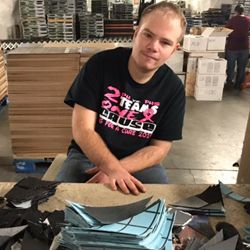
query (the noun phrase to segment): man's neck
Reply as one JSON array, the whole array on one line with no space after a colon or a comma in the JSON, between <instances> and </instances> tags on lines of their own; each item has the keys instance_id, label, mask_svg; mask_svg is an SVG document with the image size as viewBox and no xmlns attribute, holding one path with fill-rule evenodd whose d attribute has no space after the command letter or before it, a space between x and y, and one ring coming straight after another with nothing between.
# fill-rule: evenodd
<instances>
[{"instance_id":1,"label":"man's neck","mask_svg":"<svg viewBox=\"0 0 250 250\"><path fill-rule=\"evenodd\" d=\"M133 56L130 56L128 64L128 70L130 74L130 75L134 81L138 83L143 84L147 83L153 76L156 71L157 70L147 71L147 72L143 70L143 69L138 66L132 57Z\"/></svg>"}]
</instances>

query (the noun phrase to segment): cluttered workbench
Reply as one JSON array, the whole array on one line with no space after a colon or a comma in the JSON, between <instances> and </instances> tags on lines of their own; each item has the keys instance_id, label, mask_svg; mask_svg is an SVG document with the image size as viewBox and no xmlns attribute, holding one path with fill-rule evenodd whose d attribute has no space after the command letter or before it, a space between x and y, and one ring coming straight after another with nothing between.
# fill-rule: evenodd
<instances>
[{"instance_id":1,"label":"cluttered workbench","mask_svg":"<svg viewBox=\"0 0 250 250\"><path fill-rule=\"evenodd\" d=\"M134 202L153 195L153 200L160 198L165 199L166 203L170 204L204 191L209 185L205 184L186 184L181 185L169 184L165 185L155 184L146 184L147 192L139 195L140 196L126 195L118 191L112 191L107 187L100 184L90 184L68 183L62 183L57 188L55 195L50 197L47 202L40 204L39 209L46 211L61 210L65 208L67 200L94 206L108 206L126 204ZM233 200L228 198L223 198L226 217L211 217L211 223L215 225L218 221L222 221L224 220L234 225L240 232L242 227L247 224L250 225L250 215L246 213L242 203ZM250 184L237 184L235 185L226 185L229 187L236 193L246 197L250 197ZM6 192L12 188L15 183L0 183L0 196L3 196Z\"/></svg>"},{"instance_id":2,"label":"cluttered workbench","mask_svg":"<svg viewBox=\"0 0 250 250\"><path fill-rule=\"evenodd\" d=\"M167 207L171 204L185 204L178 201L186 200L190 197L195 196L204 192L211 188L210 197L217 195L213 193L219 185L219 190L224 188L220 185L194 184L182 185L168 184L164 185L156 184L145 184L147 192L137 196L124 194L118 191L111 191L108 186L97 184L64 183L60 183L56 188L55 194L51 195L47 201L41 203L38 207L39 210L43 212L45 211L52 212L56 210L64 210L64 212L69 200L75 204L83 204L88 207L110 207L114 206L113 212L118 213L119 206L130 204L142 201L149 197L152 197L150 203L153 204L159 199L166 203ZM248 201L250 196L250 184L237 184L235 185L223 185L228 195L223 195L222 205L225 216L209 216L209 221L212 228L215 229L219 222L227 222L234 226L243 238L246 233L243 228L250 225L250 214L244 207L244 201ZM14 187L15 183L0 183L0 196L5 196L6 193ZM191 205L197 202L192 198L189 202ZM240 201L233 200L232 198L240 199Z\"/></svg>"}]
</instances>

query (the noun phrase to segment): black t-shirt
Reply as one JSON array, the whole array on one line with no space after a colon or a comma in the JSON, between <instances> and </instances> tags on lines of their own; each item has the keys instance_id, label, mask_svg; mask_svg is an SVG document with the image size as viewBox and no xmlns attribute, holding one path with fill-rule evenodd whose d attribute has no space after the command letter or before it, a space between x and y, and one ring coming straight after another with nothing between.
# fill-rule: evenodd
<instances>
[{"instance_id":1,"label":"black t-shirt","mask_svg":"<svg viewBox=\"0 0 250 250\"><path fill-rule=\"evenodd\" d=\"M181 139L185 104L185 95L183 85L181 81L171 69L165 64L161 66L150 80L144 84L140 84L134 81L131 77L128 70L128 60L131 53L131 49L125 48L115 48L117 49L103 51L92 56L81 70L68 92L65 99L65 103L73 107L75 103L94 111L98 114L96 129L112 153L119 159L129 155L142 148L148 145L151 138L170 141ZM73 139L70 147L81 150Z\"/></svg>"}]
</instances>

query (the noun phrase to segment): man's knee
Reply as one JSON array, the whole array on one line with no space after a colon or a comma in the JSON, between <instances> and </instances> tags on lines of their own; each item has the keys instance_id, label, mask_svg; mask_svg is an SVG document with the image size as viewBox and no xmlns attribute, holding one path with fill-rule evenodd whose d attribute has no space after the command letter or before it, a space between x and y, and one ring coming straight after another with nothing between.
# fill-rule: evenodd
<instances>
[{"instance_id":1,"label":"man's knee","mask_svg":"<svg viewBox=\"0 0 250 250\"><path fill-rule=\"evenodd\" d=\"M134 177L138 179L143 183L147 184L167 184L168 182L167 178L166 171L161 165L156 165L149 168L144 169L133 174Z\"/></svg>"},{"instance_id":2,"label":"man's knee","mask_svg":"<svg viewBox=\"0 0 250 250\"><path fill-rule=\"evenodd\" d=\"M92 176L88 174L86 174L86 170L91 168L95 166L85 157L86 156L75 150L71 150L68 155L61 168L56 178L57 181L66 182L83 182L81 183L88 181Z\"/></svg>"}]
</instances>

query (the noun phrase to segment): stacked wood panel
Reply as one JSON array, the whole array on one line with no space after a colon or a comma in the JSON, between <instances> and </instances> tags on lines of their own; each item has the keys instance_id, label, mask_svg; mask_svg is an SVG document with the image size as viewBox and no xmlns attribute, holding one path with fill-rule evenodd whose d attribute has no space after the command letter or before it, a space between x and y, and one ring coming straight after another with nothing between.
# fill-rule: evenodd
<instances>
[{"instance_id":1,"label":"stacked wood panel","mask_svg":"<svg viewBox=\"0 0 250 250\"><path fill-rule=\"evenodd\" d=\"M79 60L80 56L79 49L51 48L39 48L21 47L8 54L7 58L9 89L9 98L10 102L9 109L9 117L13 152L16 157L42 158L53 157L57 154L66 152L71 138L72 138L71 129L71 119L72 109L63 103L64 97L72 82L79 71Z\"/></svg>"},{"instance_id":2,"label":"stacked wood panel","mask_svg":"<svg viewBox=\"0 0 250 250\"><path fill-rule=\"evenodd\" d=\"M3 53L0 49L0 104L1 102L8 94L8 90L7 77L5 64L3 54Z\"/></svg>"},{"instance_id":3,"label":"stacked wood panel","mask_svg":"<svg viewBox=\"0 0 250 250\"><path fill-rule=\"evenodd\" d=\"M131 46L131 44L115 43L79 43L75 44L65 43L59 44L48 44L32 45L23 45L15 50L10 52L7 57L7 63L9 87L9 98L10 102L9 109L9 118L13 153L16 158L41 158L54 157L59 153L66 153L69 144L72 137L71 128L71 123L72 109L64 103L64 98L68 90L83 64L93 55L102 50L113 48L120 46Z\"/></svg>"}]
</instances>

